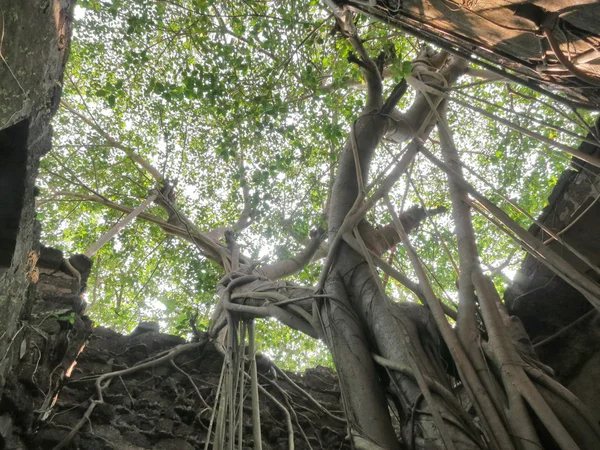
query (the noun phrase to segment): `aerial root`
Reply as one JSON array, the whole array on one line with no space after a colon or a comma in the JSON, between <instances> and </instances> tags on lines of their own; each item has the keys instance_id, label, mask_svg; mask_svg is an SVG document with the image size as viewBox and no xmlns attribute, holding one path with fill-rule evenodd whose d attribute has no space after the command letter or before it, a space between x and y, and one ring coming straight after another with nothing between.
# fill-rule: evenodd
<instances>
[{"instance_id":1,"label":"aerial root","mask_svg":"<svg viewBox=\"0 0 600 450\"><path fill-rule=\"evenodd\" d=\"M212 411L212 409L206 402L201 394L199 389L194 381L190 375L178 366L177 365L173 359L171 359L170 363L174 368L185 376L188 380L194 389L200 401L208 410Z\"/></svg>"}]
</instances>

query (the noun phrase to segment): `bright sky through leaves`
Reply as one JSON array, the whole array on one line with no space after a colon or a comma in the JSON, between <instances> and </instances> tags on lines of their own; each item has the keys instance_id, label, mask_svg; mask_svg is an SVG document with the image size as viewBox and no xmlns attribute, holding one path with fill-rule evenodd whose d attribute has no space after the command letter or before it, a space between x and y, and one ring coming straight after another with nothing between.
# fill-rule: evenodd
<instances>
[{"instance_id":1,"label":"bright sky through leaves","mask_svg":"<svg viewBox=\"0 0 600 450\"><path fill-rule=\"evenodd\" d=\"M242 185L248 183L251 195L254 221L238 238L242 251L260 265L299 253L311 230L325 225L323 211L335 170L335 163L352 124L365 100L359 68L347 60L352 47L335 31L333 18L316 2L214 2L210 0L173 0L150 2L140 0L84 1L75 8L75 33L62 98L106 132L156 166L171 182L177 181L177 205L200 229L206 232L235 223L243 208ZM198 325L206 327L216 301L215 286L222 273L216 265L199 255L194 245L164 233L159 227L139 218L99 251L88 286L87 301L93 303L92 318L98 323L126 333L141 320L159 320L163 331L188 336L190 315L199 312ZM54 123L54 148L41 165L39 208L44 242L70 253L81 253L122 217L122 213L72 194L93 194L120 205L136 207L154 186L151 177L85 123L62 108ZM568 157L454 103L448 111L462 160L480 176L535 217L540 213L556 180L568 163ZM537 95L517 85L495 81L453 91L454 96L575 148L580 142L571 135L536 124L516 111L582 135L586 133L570 112L563 115L519 95ZM262 349L285 367L296 368L329 362L329 356L321 344L270 319L258 325ZM390 77L385 80L388 91L399 80L422 43L361 16L356 25L372 57L384 51L389 57ZM482 259L498 287L506 286L523 254L482 216L474 216ZM456 299L455 273L431 222L425 221L414 234L413 242L435 280L440 297ZM420 202L415 187L427 207L450 206L445 177L421 156L410 171L414 186L406 193L405 209ZM513 209L478 178L466 171L466 178L526 228L531 222ZM375 179L403 149L385 141L378 150L371 170ZM433 219L456 260L452 217L445 213ZM314 285L322 265L319 259L291 279L303 285ZM405 289L390 281L386 290L396 301L415 301ZM400 245L393 256L396 266L413 277L404 249ZM380 206L367 216L374 226L389 222L388 213ZM390 194L395 204L402 205L407 183L404 177ZM153 205L146 212L167 219L163 209ZM427 147L436 153L438 137L433 134ZM480 80L465 76L457 84L469 84ZM413 94L408 92L399 107L409 105ZM501 106L505 111L477 101L473 97Z\"/></svg>"}]
</instances>

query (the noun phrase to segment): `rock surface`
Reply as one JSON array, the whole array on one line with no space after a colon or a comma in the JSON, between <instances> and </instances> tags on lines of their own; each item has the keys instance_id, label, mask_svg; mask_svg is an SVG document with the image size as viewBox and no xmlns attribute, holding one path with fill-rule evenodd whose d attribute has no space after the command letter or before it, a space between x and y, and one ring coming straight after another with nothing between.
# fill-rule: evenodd
<instances>
[{"instance_id":1,"label":"rock surface","mask_svg":"<svg viewBox=\"0 0 600 450\"><path fill-rule=\"evenodd\" d=\"M200 351L194 350L175 359L178 369L167 364L158 366L121 378L115 378L104 394L105 403L97 406L80 432L75 437L70 448L87 449L203 449L206 441L222 367L223 357L211 344ZM151 332L135 336L124 336L100 327L95 329L85 349L80 356L72 376L65 385L48 420L36 424L30 435L26 437L29 450L52 448L62 440L83 416L95 391L93 376L133 366L158 353L166 351L184 343L182 338ZM351 448L344 438L346 433L345 424L330 417L317 409L309 399L284 378L275 376L271 368L263 366L258 380L280 403L293 408L297 418L293 417L295 449L309 449L300 431L300 427L313 448ZM333 414L342 416L339 390L334 372L324 367L317 367L302 374L286 373L293 381ZM263 449L288 449L288 432L284 413L279 406L261 394L261 413ZM243 439L245 448L253 448L251 409L248 384L245 391L248 396L244 404Z\"/></svg>"}]
</instances>

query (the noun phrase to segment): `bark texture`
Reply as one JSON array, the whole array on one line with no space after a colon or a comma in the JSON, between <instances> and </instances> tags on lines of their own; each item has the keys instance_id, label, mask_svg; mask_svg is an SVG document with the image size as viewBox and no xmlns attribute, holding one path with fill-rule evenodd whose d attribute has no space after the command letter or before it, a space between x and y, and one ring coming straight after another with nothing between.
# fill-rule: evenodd
<instances>
[{"instance_id":1,"label":"bark texture","mask_svg":"<svg viewBox=\"0 0 600 450\"><path fill-rule=\"evenodd\" d=\"M522 83L536 90L544 92L555 98L554 89L561 91L566 101L596 109L600 103L599 77L596 64L599 56L596 50L591 51L587 42L600 42L600 4L584 0L518 1L481 0L470 2L439 0L381 0L370 2L351 0L344 3L358 11L466 58L476 60L487 69L507 76L504 68L515 71L508 77L514 82ZM575 63L575 70L562 62L567 54ZM584 74L577 74L579 68Z\"/></svg>"}]
</instances>

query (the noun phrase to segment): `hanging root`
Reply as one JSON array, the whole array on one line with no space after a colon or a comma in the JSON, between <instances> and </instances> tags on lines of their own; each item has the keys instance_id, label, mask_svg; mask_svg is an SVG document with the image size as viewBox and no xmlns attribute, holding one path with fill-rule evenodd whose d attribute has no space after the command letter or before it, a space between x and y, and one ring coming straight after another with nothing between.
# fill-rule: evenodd
<instances>
[{"instance_id":1,"label":"hanging root","mask_svg":"<svg viewBox=\"0 0 600 450\"><path fill-rule=\"evenodd\" d=\"M575 270L566 262L555 255L539 251L532 238L508 220L501 210L486 199L464 180L459 158L444 114L439 119L439 127L441 146L445 164L438 164L448 175L456 229L460 262L460 278L458 322L459 334L463 336L462 344L469 348L469 337L462 326L466 324L475 325L475 311L481 317L486 333L485 339L479 338L483 356L471 351L468 356L477 364L483 363L489 368L483 379L495 399L494 405L518 448L535 450L544 447L538 428L541 424L561 450L600 447L600 437L597 426L576 398L546 374L531 365L520 353L510 333L513 324L491 280L482 273L467 194L471 194L483 203L488 211L547 259L559 276L569 278ZM527 356L536 358L532 350ZM430 153L426 152L431 160L435 159ZM587 287L586 280L578 278Z\"/></svg>"},{"instance_id":2,"label":"hanging root","mask_svg":"<svg viewBox=\"0 0 600 450\"><path fill-rule=\"evenodd\" d=\"M207 409L211 411L212 411L212 409L206 402L201 394L199 389L196 384L193 380L191 376L177 365L173 359L171 359L170 364L171 362L171 366L184 375L188 380L194 389L200 401L205 407Z\"/></svg>"}]
</instances>

